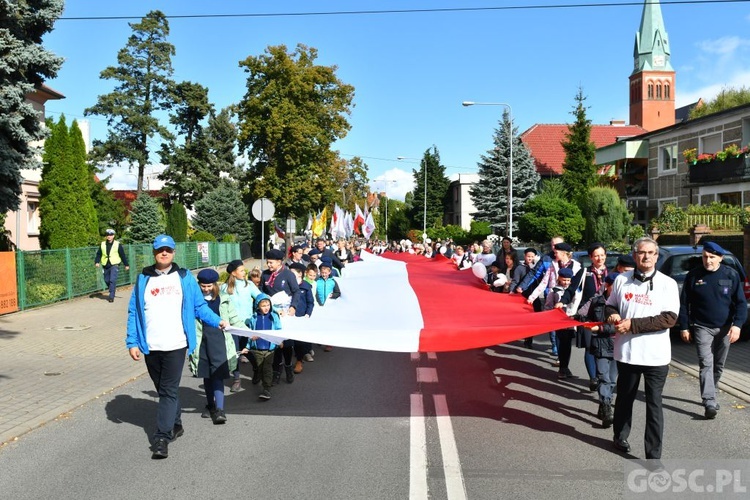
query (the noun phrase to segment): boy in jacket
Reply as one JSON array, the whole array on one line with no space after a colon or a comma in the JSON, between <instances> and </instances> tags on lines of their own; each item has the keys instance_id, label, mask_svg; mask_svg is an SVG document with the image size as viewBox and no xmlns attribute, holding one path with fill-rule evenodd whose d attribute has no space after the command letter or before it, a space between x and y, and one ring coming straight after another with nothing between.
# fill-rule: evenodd
<instances>
[{"instance_id":1,"label":"boy in jacket","mask_svg":"<svg viewBox=\"0 0 750 500\"><path fill-rule=\"evenodd\" d=\"M251 353L256 360L261 379L263 389L259 396L260 400L267 401L271 399L270 389L272 385L273 373L273 366L274 353L277 345L254 334L248 341L247 345L241 352L241 354ZM268 295L261 293L256 300L257 305L256 310L251 317L247 319L245 323L247 327L253 330L281 330L281 322L278 313L273 310L270 297Z\"/></svg>"}]
</instances>

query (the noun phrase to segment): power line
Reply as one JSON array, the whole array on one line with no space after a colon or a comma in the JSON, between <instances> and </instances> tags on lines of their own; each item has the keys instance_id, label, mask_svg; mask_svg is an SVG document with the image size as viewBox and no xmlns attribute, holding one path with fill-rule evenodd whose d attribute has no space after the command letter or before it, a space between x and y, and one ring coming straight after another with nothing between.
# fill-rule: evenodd
<instances>
[{"instance_id":1,"label":"power line","mask_svg":"<svg viewBox=\"0 0 750 500\"><path fill-rule=\"evenodd\" d=\"M519 5L488 7L468 7L404 9L364 10L338 11L330 11L258 13L204 14L166 15L168 19L209 19L232 18L304 17L317 16L368 15L402 14L474 12L525 10L542 10L588 8L600 8L634 6L644 6L644 1L630 1L628 2L602 2L590 4L578 3L555 5L546 4L528 5ZM746 3L750 2L750 0L664 0L659 5L688 5L711 4ZM59 17L59 21L129 20L140 20L143 16L81 16L77 17ZM651 4L657 2L645 2Z\"/></svg>"}]
</instances>

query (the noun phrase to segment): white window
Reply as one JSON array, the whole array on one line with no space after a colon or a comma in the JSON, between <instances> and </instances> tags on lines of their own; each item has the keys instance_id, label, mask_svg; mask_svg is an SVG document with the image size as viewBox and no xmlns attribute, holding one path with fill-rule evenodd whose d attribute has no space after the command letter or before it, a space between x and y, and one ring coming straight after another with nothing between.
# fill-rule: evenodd
<instances>
[{"instance_id":1,"label":"white window","mask_svg":"<svg viewBox=\"0 0 750 500\"><path fill-rule=\"evenodd\" d=\"M699 153L714 154L722 150L722 138L721 133L702 137L699 143L700 144Z\"/></svg>"},{"instance_id":2,"label":"white window","mask_svg":"<svg viewBox=\"0 0 750 500\"><path fill-rule=\"evenodd\" d=\"M677 144L672 144L660 148L659 168L660 172L667 172L671 173L676 172L678 160L678 149Z\"/></svg>"},{"instance_id":3,"label":"white window","mask_svg":"<svg viewBox=\"0 0 750 500\"><path fill-rule=\"evenodd\" d=\"M31 235L35 235L39 233L39 221L38 206L38 202L32 201L27 201L27 233Z\"/></svg>"}]
</instances>

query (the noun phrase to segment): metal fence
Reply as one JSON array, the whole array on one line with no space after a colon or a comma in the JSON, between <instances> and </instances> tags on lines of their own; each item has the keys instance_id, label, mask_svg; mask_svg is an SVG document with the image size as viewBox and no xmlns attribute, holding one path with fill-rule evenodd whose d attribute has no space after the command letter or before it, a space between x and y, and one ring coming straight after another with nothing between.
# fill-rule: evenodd
<instances>
[{"instance_id":1,"label":"metal fence","mask_svg":"<svg viewBox=\"0 0 750 500\"><path fill-rule=\"evenodd\" d=\"M742 221L738 215L722 214L687 214L687 227L690 228L700 224L706 225L713 230L733 230L742 231L744 226Z\"/></svg>"},{"instance_id":2,"label":"metal fence","mask_svg":"<svg viewBox=\"0 0 750 500\"><path fill-rule=\"evenodd\" d=\"M18 306L22 310L100 291L105 288L101 269L94 266L95 255L99 247L85 247L54 250L26 251L16 252L16 262L18 289ZM204 243L186 242L176 244L174 262L187 269L195 269L220 265L240 258L240 247L238 243L226 243L210 242ZM130 270L126 271L121 263L117 284L121 286L132 284L143 267L153 264L153 248L151 244L125 245Z\"/></svg>"}]
</instances>

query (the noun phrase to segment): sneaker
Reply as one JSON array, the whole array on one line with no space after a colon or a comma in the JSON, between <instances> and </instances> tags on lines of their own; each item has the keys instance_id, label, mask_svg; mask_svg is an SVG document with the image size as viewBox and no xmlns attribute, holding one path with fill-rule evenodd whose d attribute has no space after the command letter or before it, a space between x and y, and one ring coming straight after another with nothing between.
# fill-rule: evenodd
<instances>
[{"instance_id":1,"label":"sneaker","mask_svg":"<svg viewBox=\"0 0 750 500\"><path fill-rule=\"evenodd\" d=\"M314 362L314 359L312 354L310 353L304 355L303 360L306 362Z\"/></svg>"},{"instance_id":2,"label":"sneaker","mask_svg":"<svg viewBox=\"0 0 750 500\"><path fill-rule=\"evenodd\" d=\"M234 393L237 392L241 391L241 381L238 377L238 379L234 379L234 380L231 387L230 388L230 392Z\"/></svg>"},{"instance_id":3,"label":"sneaker","mask_svg":"<svg viewBox=\"0 0 750 500\"><path fill-rule=\"evenodd\" d=\"M705 412L704 414L706 419L715 419L715 418L717 414L717 410L715 406L706 406L705 408Z\"/></svg>"},{"instance_id":4,"label":"sneaker","mask_svg":"<svg viewBox=\"0 0 750 500\"><path fill-rule=\"evenodd\" d=\"M259 396L259 399L262 400L266 401L271 399L271 395L270 391L267 390L263 390Z\"/></svg>"},{"instance_id":5,"label":"sneaker","mask_svg":"<svg viewBox=\"0 0 750 500\"><path fill-rule=\"evenodd\" d=\"M293 374L298 374L302 372L303 370L303 365L302 361L298 361L300 360L296 361L293 372L295 373Z\"/></svg>"},{"instance_id":6,"label":"sneaker","mask_svg":"<svg viewBox=\"0 0 750 500\"><path fill-rule=\"evenodd\" d=\"M212 413L215 411L216 407L213 405L206 405L204 410L201 415L201 418L211 418Z\"/></svg>"},{"instance_id":7,"label":"sneaker","mask_svg":"<svg viewBox=\"0 0 750 500\"><path fill-rule=\"evenodd\" d=\"M153 448L152 459L166 459L168 456L168 443L166 439L160 438L154 443Z\"/></svg>"},{"instance_id":8,"label":"sneaker","mask_svg":"<svg viewBox=\"0 0 750 500\"><path fill-rule=\"evenodd\" d=\"M309 354L311 357L315 356L315 351L311 349L309 352Z\"/></svg>"},{"instance_id":9,"label":"sneaker","mask_svg":"<svg viewBox=\"0 0 750 500\"><path fill-rule=\"evenodd\" d=\"M173 428L173 435L172 439L173 441L180 437L185 434L184 433L184 429L182 425L180 424L176 424Z\"/></svg>"},{"instance_id":10,"label":"sneaker","mask_svg":"<svg viewBox=\"0 0 750 500\"><path fill-rule=\"evenodd\" d=\"M227 419L225 413L223 409L216 409L216 411L211 415L212 419L214 425L220 425L226 423Z\"/></svg>"}]
</instances>

